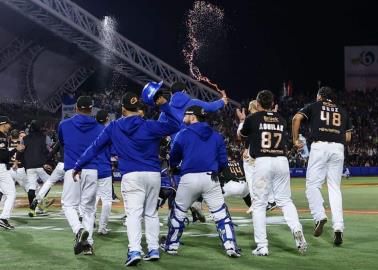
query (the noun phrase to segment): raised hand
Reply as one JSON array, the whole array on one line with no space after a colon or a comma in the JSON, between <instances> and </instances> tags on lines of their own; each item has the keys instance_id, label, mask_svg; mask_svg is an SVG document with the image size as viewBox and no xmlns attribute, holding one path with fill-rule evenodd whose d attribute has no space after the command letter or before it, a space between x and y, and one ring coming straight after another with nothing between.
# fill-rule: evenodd
<instances>
[{"instance_id":1,"label":"raised hand","mask_svg":"<svg viewBox=\"0 0 378 270\"><path fill-rule=\"evenodd\" d=\"M242 108L242 110L241 111L238 107L236 110L236 114L240 122L244 122L245 118L246 118L245 109L246 108Z\"/></svg>"}]
</instances>

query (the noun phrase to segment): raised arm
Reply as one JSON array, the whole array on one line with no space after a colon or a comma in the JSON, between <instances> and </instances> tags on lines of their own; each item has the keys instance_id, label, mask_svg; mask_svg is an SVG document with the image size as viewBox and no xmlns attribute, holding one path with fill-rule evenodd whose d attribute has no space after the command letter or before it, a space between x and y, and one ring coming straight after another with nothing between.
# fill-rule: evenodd
<instances>
[{"instance_id":1,"label":"raised arm","mask_svg":"<svg viewBox=\"0 0 378 270\"><path fill-rule=\"evenodd\" d=\"M177 132L180 130L180 121L177 120L174 115L171 109L171 108L163 97L162 97L157 101L158 103L160 99L162 99L164 103L160 103L160 110L164 113L167 120L166 122L164 121L147 121L147 124L150 131L151 132L157 136L160 137L168 136Z\"/></svg>"}]
</instances>

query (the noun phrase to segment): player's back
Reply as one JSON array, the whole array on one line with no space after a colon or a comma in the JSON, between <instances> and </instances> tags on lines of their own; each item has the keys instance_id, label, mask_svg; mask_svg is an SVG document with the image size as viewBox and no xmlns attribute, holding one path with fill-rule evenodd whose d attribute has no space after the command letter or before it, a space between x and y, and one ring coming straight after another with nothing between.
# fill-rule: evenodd
<instances>
[{"instance_id":1,"label":"player's back","mask_svg":"<svg viewBox=\"0 0 378 270\"><path fill-rule=\"evenodd\" d=\"M64 148L64 169L68 170L73 168L75 163L82 153L86 150L102 131L104 127L97 122L93 117L86 115L78 114L70 118L62 121L59 126L59 140ZM97 169L98 164L97 160L93 160L84 167L86 169Z\"/></svg>"},{"instance_id":2,"label":"player's back","mask_svg":"<svg viewBox=\"0 0 378 270\"><path fill-rule=\"evenodd\" d=\"M255 158L262 157L269 157L286 156L287 148L287 134L286 129L287 125L285 120L276 112L261 111L263 112L258 112L250 116L246 119L247 128L250 130L248 138L250 145L250 153L251 157Z\"/></svg>"},{"instance_id":3,"label":"player's back","mask_svg":"<svg viewBox=\"0 0 378 270\"><path fill-rule=\"evenodd\" d=\"M338 105L332 102L326 101L317 101L306 106L298 112L301 114L307 119L309 124L310 132L309 140L312 142L322 141L325 142L333 142L338 143L345 144L345 135L347 131L352 129L352 125L345 109Z\"/></svg>"}]
</instances>

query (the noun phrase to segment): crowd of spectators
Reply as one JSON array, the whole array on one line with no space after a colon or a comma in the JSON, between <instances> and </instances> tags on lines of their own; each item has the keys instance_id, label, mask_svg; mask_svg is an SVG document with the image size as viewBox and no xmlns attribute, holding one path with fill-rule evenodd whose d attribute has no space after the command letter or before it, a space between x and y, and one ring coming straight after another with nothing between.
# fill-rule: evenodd
<instances>
[{"instance_id":1,"label":"crowd of spectators","mask_svg":"<svg viewBox=\"0 0 378 270\"><path fill-rule=\"evenodd\" d=\"M338 103L345 107L349 114L354 127L352 142L346 147L346 166L378 166L377 148L378 144L378 90L374 90L345 92L339 94ZM39 108L34 103L13 104L0 102L0 114L8 116L17 121L18 129L26 129L32 119L39 118L44 124L46 130L54 137L53 132L57 125L60 119L60 114L53 115ZM224 137L229 150L240 153L243 149L243 143L238 140L235 135L238 124L236 117L235 112L231 110L222 110L215 113L211 113L209 117L210 124L217 130L222 133ZM121 103L120 102L124 89L116 90L105 90L98 92L82 92L81 95L92 95L95 107L101 108L120 116ZM278 102L280 114L287 119L289 137L290 135L291 119L296 112L306 104L315 100L315 93L312 95L298 95L291 97L279 98ZM305 167L307 163L307 159L302 157L297 151L291 150L288 156L290 167L295 168L300 168ZM159 114L157 110L148 107L146 113L147 118L157 118ZM308 136L308 128L302 127L300 132L307 138ZM248 108L249 100L241 102L243 107ZM291 149L290 143L288 148Z\"/></svg>"}]
</instances>

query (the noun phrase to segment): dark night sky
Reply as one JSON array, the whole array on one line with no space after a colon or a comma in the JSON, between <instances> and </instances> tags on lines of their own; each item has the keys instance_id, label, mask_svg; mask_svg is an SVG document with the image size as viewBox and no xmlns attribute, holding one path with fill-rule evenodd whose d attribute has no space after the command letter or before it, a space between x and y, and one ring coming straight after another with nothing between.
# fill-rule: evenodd
<instances>
[{"instance_id":1,"label":"dark night sky","mask_svg":"<svg viewBox=\"0 0 378 270\"><path fill-rule=\"evenodd\" d=\"M223 1L207 1L221 7L225 13L225 19L229 28L225 37L213 45L211 50L202 55L200 67L204 73L226 90L231 97L237 100L254 96L259 89L270 89L278 93L282 86L283 81L292 80L295 92L316 91L318 80L342 90L344 82L344 45L378 45L378 22L377 17L378 5L377 1L354 1L354 3L335 1L299 1L271 1L225 0ZM186 29L184 25L185 14L192 6L194 1L185 0L117 0L97 1L91 0L73 0L78 4L99 18L109 14L118 20L118 31L131 40L171 65L186 73L188 69L181 53L185 40Z\"/></svg>"}]
</instances>

